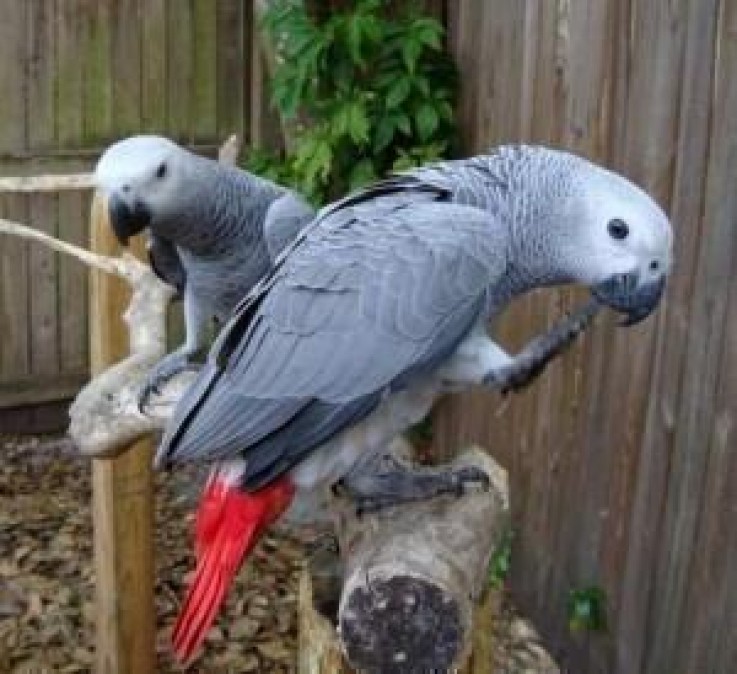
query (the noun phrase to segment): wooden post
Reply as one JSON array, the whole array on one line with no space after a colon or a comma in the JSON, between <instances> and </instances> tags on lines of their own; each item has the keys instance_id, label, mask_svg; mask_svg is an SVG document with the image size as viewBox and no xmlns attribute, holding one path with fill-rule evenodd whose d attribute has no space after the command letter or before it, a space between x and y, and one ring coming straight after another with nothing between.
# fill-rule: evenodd
<instances>
[{"instance_id":1,"label":"wooden post","mask_svg":"<svg viewBox=\"0 0 737 674\"><path fill-rule=\"evenodd\" d=\"M92 470L94 547L96 583L96 671L100 674L152 674L155 670L155 633L153 521L152 439L139 440L130 450L113 459L95 459ZM100 271L93 271L91 281L90 324L90 358L93 377L129 353L128 332L122 318L130 297L129 287L120 279ZM105 199L96 195L92 206L91 247L93 251L107 255L118 255L121 249L109 226Z\"/></svg>"}]
</instances>

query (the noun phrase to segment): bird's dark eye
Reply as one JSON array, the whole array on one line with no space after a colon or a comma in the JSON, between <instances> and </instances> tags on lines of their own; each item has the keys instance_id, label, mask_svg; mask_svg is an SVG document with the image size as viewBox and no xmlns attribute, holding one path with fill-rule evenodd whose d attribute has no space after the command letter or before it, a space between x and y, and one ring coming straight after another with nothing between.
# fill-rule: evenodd
<instances>
[{"instance_id":1,"label":"bird's dark eye","mask_svg":"<svg viewBox=\"0 0 737 674\"><path fill-rule=\"evenodd\" d=\"M624 240L629 234L629 227L623 220L616 218L608 222L608 231L611 237L618 240Z\"/></svg>"},{"instance_id":2,"label":"bird's dark eye","mask_svg":"<svg viewBox=\"0 0 737 674\"><path fill-rule=\"evenodd\" d=\"M167 167L166 163L161 163L157 169L156 173L156 177L160 179L164 178L166 176L167 172Z\"/></svg>"}]
</instances>

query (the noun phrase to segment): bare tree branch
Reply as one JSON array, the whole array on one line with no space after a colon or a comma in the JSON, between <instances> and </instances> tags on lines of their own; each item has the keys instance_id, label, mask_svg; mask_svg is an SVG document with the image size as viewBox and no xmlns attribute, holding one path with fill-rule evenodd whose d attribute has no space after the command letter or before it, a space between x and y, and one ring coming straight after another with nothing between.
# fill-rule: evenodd
<instances>
[{"instance_id":1,"label":"bare tree branch","mask_svg":"<svg viewBox=\"0 0 737 674\"><path fill-rule=\"evenodd\" d=\"M12 177L0 177L0 192L32 193L87 190L95 187L93 175L89 173L79 174Z\"/></svg>"},{"instance_id":2,"label":"bare tree branch","mask_svg":"<svg viewBox=\"0 0 737 674\"><path fill-rule=\"evenodd\" d=\"M135 273L133 270L135 266L141 264L131 256L127 256L121 259L99 255L88 250L53 237L27 225L0 218L0 233L16 236L40 243L52 249L69 255L76 258L86 264L111 274L126 278Z\"/></svg>"}]
</instances>

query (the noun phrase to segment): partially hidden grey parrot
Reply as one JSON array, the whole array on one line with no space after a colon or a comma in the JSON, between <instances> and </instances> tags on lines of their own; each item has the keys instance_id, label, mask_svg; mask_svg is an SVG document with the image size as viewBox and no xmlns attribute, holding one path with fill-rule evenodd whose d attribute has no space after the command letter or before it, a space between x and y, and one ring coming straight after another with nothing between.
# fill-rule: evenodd
<instances>
[{"instance_id":1,"label":"partially hidden grey parrot","mask_svg":"<svg viewBox=\"0 0 737 674\"><path fill-rule=\"evenodd\" d=\"M313 208L296 193L247 172L192 153L167 139L156 136L134 136L115 143L104 152L95 169L95 184L107 195L111 225L120 243L127 245L129 238L147 228L149 235L148 251L153 270L183 295L186 341L180 348L169 354L153 368L141 396L142 404L150 391L178 372L189 367L205 347L206 329L213 318L224 324L235 306L267 271L280 251L314 215Z\"/></svg>"},{"instance_id":2,"label":"partially hidden grey parrot","mask_svg":"<svg viewBox=\"0 0 737 674\"><path fill-rule=\"evenodd\" d=\"M195 521L197 567L172 636L177 657L190 660L206 634L241 563L261 535L300 494L338 484L359 507L377 508L446 493L462 493L465 484L483 480L476 469L432 470L376 461L393 438L424 417L439 394L476 385L506 388L530 362L530 353L540 346L538 337L517 355L510 355L486 333L491 318L524 292L543 286L576 283L589 287L597 303L625 314L624 325L642 321L659 303L672 260L672 230L667 216L645 192L619 175L571 154L541 147L505 146L487 155L428 166L381 182L322 210L287 249L273 269L241 303L213 345L207 363L177 408L155 457L158 468L196 461L214 463Z\"/></svg>"}]
</instances>

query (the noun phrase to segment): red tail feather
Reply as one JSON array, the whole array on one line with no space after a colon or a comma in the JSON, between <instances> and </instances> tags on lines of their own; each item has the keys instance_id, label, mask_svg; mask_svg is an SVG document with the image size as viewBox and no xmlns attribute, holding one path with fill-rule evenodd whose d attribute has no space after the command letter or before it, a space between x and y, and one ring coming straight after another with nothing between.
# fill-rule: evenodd
<instances>
[{"instance_id":1,"label":"red tail feather","mask_svg":"<svg viewBox=\"0 0 737 674\"><path fill-rule=\"evenodd\" d=\"M283 478L254 493L246 493L227 483L221 478L215 478L207 484L200 503L195 524L195 548L197 556L197 566L174 629L172 637L175 654L180 661L187 662L199 647L216 616L228 589L244 558L253 548L266 528L278 518L291 502L295 489L287 478Z\"/></svg>"}]
</instances>

